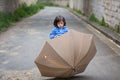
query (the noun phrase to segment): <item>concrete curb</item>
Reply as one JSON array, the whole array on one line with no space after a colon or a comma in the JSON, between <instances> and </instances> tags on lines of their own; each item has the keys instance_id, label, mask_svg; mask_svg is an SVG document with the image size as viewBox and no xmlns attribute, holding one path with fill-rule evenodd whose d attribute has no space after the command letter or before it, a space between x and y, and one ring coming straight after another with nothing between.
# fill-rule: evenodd
<instances>
[{"instance_id":1,"label":"concrete curb","mask_svg":"<svg viewBox=\"0 0 120 80\"><path fill-rule=\"evenodd\" d=\"M91 22L85 17L81 15L69 8L68 9L68 10L81 19L90 25L94 28L101 32L102 33L107 37L112 40L117 44L120 46L120 35L112 31L111 29L100 26L92 22Z\"/></svg>"}]
</instances>

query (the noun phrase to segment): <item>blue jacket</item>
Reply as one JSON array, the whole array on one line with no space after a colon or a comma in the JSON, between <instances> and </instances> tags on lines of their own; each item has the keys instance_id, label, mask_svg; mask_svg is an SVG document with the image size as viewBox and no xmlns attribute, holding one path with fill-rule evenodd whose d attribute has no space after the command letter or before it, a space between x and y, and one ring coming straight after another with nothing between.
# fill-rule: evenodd
<instances>
[{"instance_id":1,"label":"blue jacket","mask_svg":"<svg viewBox=\"0 0 120 80\"><path fill-rule=\"evenodd\" d=\"M53 28L49 36L50 38L51 39L52 39L56 36L60 36L65 33L68 32L68 28L65 26L61 28L55 27Z\"/></svg>"}]
</instances>

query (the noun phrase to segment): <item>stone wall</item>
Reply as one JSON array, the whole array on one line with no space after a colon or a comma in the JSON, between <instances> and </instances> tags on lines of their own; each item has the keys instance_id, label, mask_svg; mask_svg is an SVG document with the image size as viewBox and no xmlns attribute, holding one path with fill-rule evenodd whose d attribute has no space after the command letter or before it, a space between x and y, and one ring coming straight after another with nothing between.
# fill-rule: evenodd
<instances>
[{"instance_id":1,"label":"stone wall","mask_svg":"<svg viewBox=\"0 0 120 80\"><path fill-rule=\"evenodd\" d=\"M85 14L87 15L85 16L90 16L92 13L95 14L95 15L99 20L103 19L101 18L104 17L106 22L107 23L112 26L114 26L120 24L120 0L69 0L69 2L70 8L74 8L79 10Z\"/></svg>"},{"instance_id":2,"label":"stone wall","mask_svg":"<svg viewBox=\"0 0 120 80\"><path fill-rule=\"evenodd\" d=\"M91 1L90 5L92 9L91 12L92 13L94 13L99 20L101 20L103 16L105 19L105 20L109 25L114 26L115 26L115 25L120 23L120 0L91 0Z\"/></svg>"},{"instance_id":3,"label":"stone wall","mask_svg":"<svg viewBox=\"0 0 120 80\"><path fill-rule=\"evenodd\" d=\"M90 4L91 11L89 12L92 12L88 15L91 15L93 12L97 18L101 20L103 16L104 17L105 17L104 8L104 1L106 0L89 0L92 1L88 4Z\"/></svg>"},{"instance_id":4,"label":"stone wall","mask_svg":"<svg viewBox=\"0 0 120 80\"><path fill-rule=\"evenodd\" d=\"M2 11L2 13L5 9L5 0L0 0L0 11Z\"/></svg>"},{"instance_id":5,"label":"stone wall","mask_svg":"<svg viewBox=\"0 0 120 80\"><path fill-rule=\"evenodd\" d=\"M18 9L19 4L19 0L5 0L5 7L4 11L7 12L13 12L17 7Z\"/></svg>"},{"instance_id":6,"label":"stone wall","mask_svg":"<svg viewBox=\"0 0 120 80\"><path fill-rule=\"evenodd\" d=\"M81 10L82 13L83 11L83 0L69 0L69 4L70 8L74 9Z\"/></svg>"},{"instance_id":7,"label":"stone wall","mask_svg":"<svg viewBox=\"0 0 120 80\"><path fill-rule=\"evenodd\" d=\"M104 10L104 14L105 20L109 23L107 24L111 24L113 26L117 24L119 24L120 26L120 0L114 0L108 1L110 0L105 0L103 4Z\"/></svg>"},{"instance_id":8,"label":"stone wall","mask_svg":"<svg viewBox=\"0 0 120 80\"><path fill-rule=\"evenodd\" d=\"M17 8L18 8L20 4L25 3L28 5L28 6L37 2L37 0L0 0L0 12L12 12Z\"/></svg>"}]
</instances>

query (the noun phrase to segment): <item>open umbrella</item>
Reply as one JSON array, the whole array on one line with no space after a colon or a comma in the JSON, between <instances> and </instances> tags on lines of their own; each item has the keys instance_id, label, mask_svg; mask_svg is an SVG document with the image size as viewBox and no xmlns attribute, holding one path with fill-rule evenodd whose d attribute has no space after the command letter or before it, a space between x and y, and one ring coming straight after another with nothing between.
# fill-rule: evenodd
<instances>
[{"instance_id":1,"label":"open umbrella","mask_svg":"<svg viewBox=\"0 0 120 80\"><path fill-rule=\"evenodd\" d=\"M53 77L62 77L60 78L70 77L76 74L80 73L84 71L91 60L94 56L96 52L96 48L94 42L93 35L89 34L87 34L75 31L76 30L68 30L70 31L66 33L59 37L46 41L46 42L43 47L43 48L40 53L38 57L36 58L35 62L42 76Z\"/></svg>"}]
</instances>

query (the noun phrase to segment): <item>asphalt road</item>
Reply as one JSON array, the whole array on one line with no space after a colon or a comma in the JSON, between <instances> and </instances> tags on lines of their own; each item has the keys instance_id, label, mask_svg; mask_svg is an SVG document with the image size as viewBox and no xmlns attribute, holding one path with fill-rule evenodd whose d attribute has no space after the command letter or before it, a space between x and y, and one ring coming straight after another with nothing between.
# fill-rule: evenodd
<instances>
[{"instance_id":1,"label":"asphalt road","mask_svg":"<svg viewBox=\"0 0 120 80\"><path fill-rule=\"evenodd\" d=\"M74 77L67 79L70 80L120 80L120 55L116 53L115 49L119 49L120 49L120 48L113 44L112 42L110 43L106 43L109 42L109 39L103 37L101 33L98 32L86 25L83 21L79 19L67 10L63 8L57 7L47 7L38 13L28 18L24 19L10 27L7 31L2 32L0 35L0 76L3 71L15 71L30 70L36 68L36 66L34 63L35 58L38 56L45 42L45 41L49 39L49 34L53 26L53 23L52 25L54 18L58 15L62 15L65 17L67 25L69 29L73 29L82 32L92 34L95 36L95 43L97 48L97 52L95 56L86 69L82 74L79 74ZM57 78L53 79L49 79L52 80L66 80L64 79L60 79ZM115 48L114 46L115 46L117 47Z\"/></svg>"}]
</instances>

